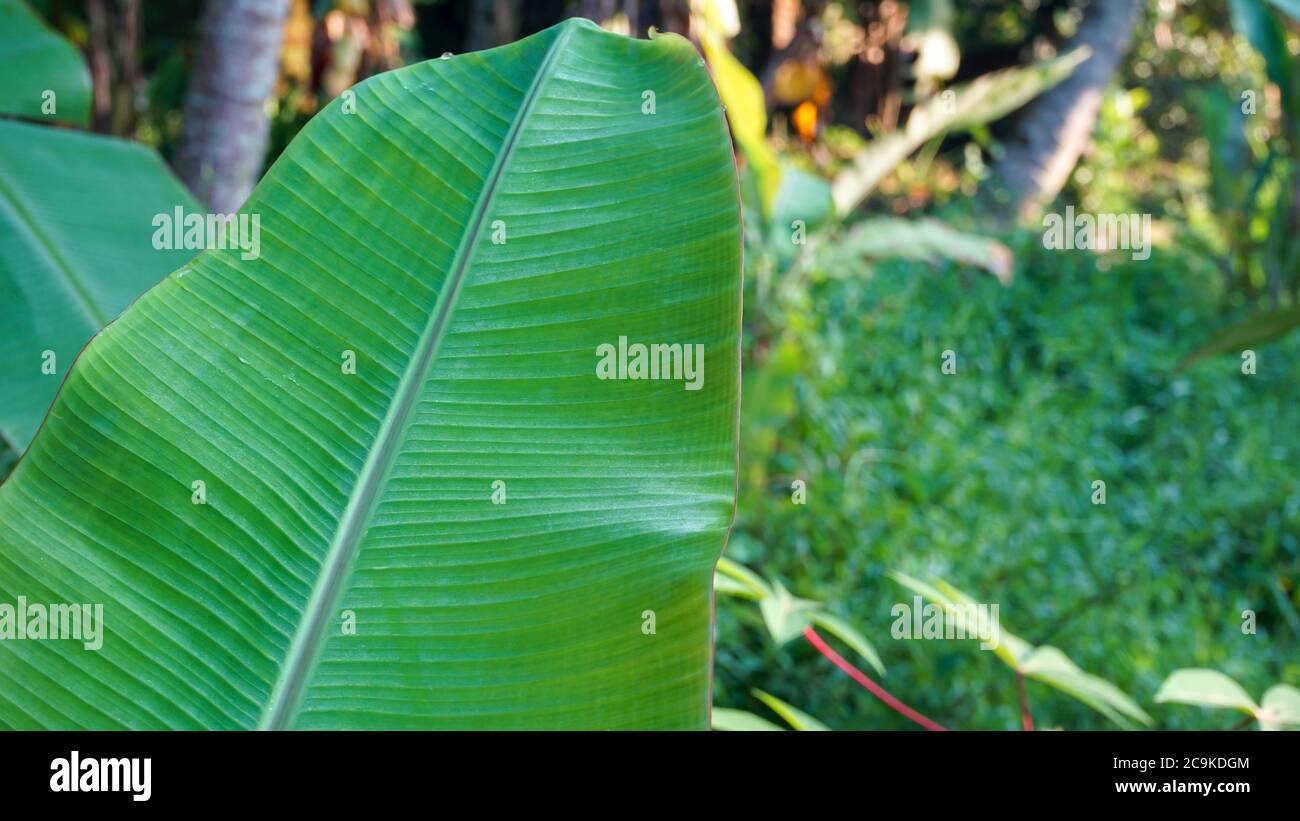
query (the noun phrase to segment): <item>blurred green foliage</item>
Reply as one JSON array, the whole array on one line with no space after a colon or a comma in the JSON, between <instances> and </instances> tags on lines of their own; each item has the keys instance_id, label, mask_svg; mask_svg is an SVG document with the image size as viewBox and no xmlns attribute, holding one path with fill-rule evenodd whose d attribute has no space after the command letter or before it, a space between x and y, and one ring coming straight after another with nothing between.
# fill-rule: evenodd
<instances>
[{"instance_id":1,"label":"blurred green foliage","mask_svg":"<svg viewBox=\"0 0 1300 821\"><path fill-rule=\"evenodd\" d=\"M1300 373L1300 339L1294 335L1260 351L1258 374L1244 376L1236 357L1218 357L1173 376L1187 341L1218 320L1213 263L1175 248L1161 248L1145 263L1115 258L1104 272L1092 254L1050 252L1031 234L1013 243L1019 263L1012 287L951 264L886 263L852 278L813 271L807 293L751 328L745 378L741 498L729 556L783 582L794 595L834 603L876 645L888 669L887 688L933 719L964 728L1015 728L1019 720L1014 680L994 657L965 642L891 640L889 608L911 596L884 576L890 569L948 579L982 602L994 603L1027 641L1061 646L1083 668L1117 683L1164 727L1222 727L1214 715L1153 705L1152 696L1170 670L1194 666L1221 669L1253 691L1300 676L1295 583L1300 572L1300 407L1294 390ZM718 617L717 702L753 710L749 689L758 686L836 728L909 727L802 644L773 648L752 607L724 602ZM1028 696L1040 727L1102 728L1104 718L1032 681ZM791 482L807 481L807 505L791 504ZM943 375L939 363L945 349L957 354L957 374ZM1106 481L1107 505L1091 504L1092 481ZM1257 634L1243 635L1241 612L1257 612Z\"/></svg>"}]
</instances>

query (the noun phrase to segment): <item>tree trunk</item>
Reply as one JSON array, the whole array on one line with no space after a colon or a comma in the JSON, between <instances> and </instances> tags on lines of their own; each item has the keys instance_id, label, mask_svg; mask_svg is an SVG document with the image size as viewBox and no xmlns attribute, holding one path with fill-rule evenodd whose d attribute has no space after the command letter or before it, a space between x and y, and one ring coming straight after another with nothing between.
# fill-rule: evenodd
<instances>
[{"instance_id":1,"label":"tree trunk","mask_svg":"<svg viewBox=\"0 0 1300 821\"><path fill-rule=\"evenodd\" d=\"M1067 48L1086 46L1092 54L1066 80L1028 105L1017 118L1004 157L995 168L995 211L1004 219L1032 219L1059 194L1089 141L1106 86L1114 75L1128 50L1141 0L1091 0L1082 23Z\"/></svg>"},{"instance_id":2,"label":"tree trunk","mask_svg":"<svg viewBox=\"0 0 1300 821\"><path fill-rule=\"evenodd\" d=\"M290 0L207 0L201 22L197 62L185 98L182 141L175 162L177 173L201 202L218 213L232 213L242 206L261 173L269 138L269 123L264 106L273 93L278 75L283 25L290 7Z\"/></svg>"},{"instance_id":3,"label":"tree trunk","mask_svg":"<svg viewBox=\"0 0 1300 821\"><path fill-rule=\"evenodd\" d=\"M93 99L92 126L95 131L128 138L133 137L144 85L138 54L140 38L140 0L87 0L86 9L89 28L87 50L92 77Z\"/></svg>"}]
</instances>

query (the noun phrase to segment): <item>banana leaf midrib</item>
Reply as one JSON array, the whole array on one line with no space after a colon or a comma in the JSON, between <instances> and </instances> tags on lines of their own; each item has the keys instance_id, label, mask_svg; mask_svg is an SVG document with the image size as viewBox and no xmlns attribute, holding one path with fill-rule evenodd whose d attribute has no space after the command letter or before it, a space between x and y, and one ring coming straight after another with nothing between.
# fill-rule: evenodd
<instances>
[{"instance_id":1,"label":"banana leaf midrib","mask_svg":"<svg viewBox=\"0 0 1300 821\"><path fill-rule=\"evenodd\" d=\"M508 167L518 135L573 28L566 25L551 44L520 104L462 236L446 280L404 373L340 519L301 622L290 645L260 725L264 729L284 729L292 722L323 643L325 624L342 594L346 577L398 451L410 413L437 353L473 256L474 250L499 184Z\"/></svg>"}]
</instances>

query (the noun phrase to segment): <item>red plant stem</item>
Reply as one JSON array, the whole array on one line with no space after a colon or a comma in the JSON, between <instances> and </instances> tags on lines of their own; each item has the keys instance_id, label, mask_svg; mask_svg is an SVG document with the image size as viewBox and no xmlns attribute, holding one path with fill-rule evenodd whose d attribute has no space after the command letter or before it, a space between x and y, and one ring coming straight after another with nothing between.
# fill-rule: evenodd
<instances>
[{"instance_id":1,"label":"red plant stem","mask_svg":"<svg viewBox=\"0 0 1300 821\"><path fill-rule=\"evenodd\" d=\"M1018 669L1016 672L1016 680L1020 702L1022 718L1022 730L1031 732L1034 728L1032 716L1029 708L1026 689L1023 675Z\"/></svg>"},{"instance_id":2,"label":"red plant stem","mask_svg":"<svg viewBox=\"0 0 1300 821\"><path fill-rule=\"evenodd\" d=\"M930 731L948 731L945 727L920 714L897 699L834 651L817 633L812 626L807 626L803 632L804 637L824 656L836 666L892 709L917 724Z\"/></svg>"}]
</instances>

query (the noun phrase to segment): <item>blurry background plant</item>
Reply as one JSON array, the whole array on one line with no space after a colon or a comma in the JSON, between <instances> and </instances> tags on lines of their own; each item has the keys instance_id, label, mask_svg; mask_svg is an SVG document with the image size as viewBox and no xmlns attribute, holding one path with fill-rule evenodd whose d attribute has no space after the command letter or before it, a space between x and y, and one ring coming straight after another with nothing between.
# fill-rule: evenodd
<instances>
[{"instance_id":1,"label":"blurry background plant","mask_svg":"<svg viewBox=\"0 0 1300 821\"><path fill-rule=\"evenodd\" d=\"M1196 705L1219 709L1233 709L1247 714L1236 727L1241 728L1258 721L1260 728L1273 730L1300 726L1300 690L1286 684L1275 684L1263 694L1260 704L1256 704L1239 684L1227 676L1214 670L1196 669L1184 669L1173 672L1162 685L1155 698L1157 702L1170 702Z\"/></svg>"},{"instance_id":2,"label":"blurry background plant","mask_svg":"<svg viewBox=\"0 0 1300 821\"><path fill-rule=\"evenodd\" d=\"M1287 726L1299 673L1300 431L1297 248L1300 237L1300 29L1293 0L281 0L257 4L260 38L233 38L244 56L215 60L225 70L269 67L268 99L243 99L242 116L257 112L266 141L243 140L235 167L256 178L317 110L362 78L404 63L506 43L577 13L637 37L654 27L690 36L710 64L738 149L747 225L741 493L736 526L718 577L716 722L720 725L911 729L923 723L964 728L1228 727L1217 707L1237 708L1257 726ZM181 171L192 128L214 73L203 51L230 46L199 0L41 0L30 5L84 54L92 81L87 116L92 130L144 144ZM937 605L962 596L941 577L996 603L1018 637L1003 654L979 652L961 642L890 640L891 606L921 589ZM1152 214L1154 251L1145 262L1118 251L1051 251L1042 247L1041 209ZM1228 702L1207 669L1241 683ZM1242 349L1257 353L1256 373L1242 373ZM1090 501L1095 480L1107 482L1107 504ZM205 203L206 180L187 176Z\"/></svg>"}]
</instances>

